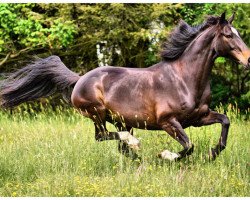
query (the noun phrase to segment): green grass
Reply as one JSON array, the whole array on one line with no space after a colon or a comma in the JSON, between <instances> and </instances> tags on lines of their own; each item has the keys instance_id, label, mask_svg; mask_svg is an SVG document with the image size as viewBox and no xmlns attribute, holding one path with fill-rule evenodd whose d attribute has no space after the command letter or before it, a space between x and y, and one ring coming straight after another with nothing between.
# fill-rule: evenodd
<instances>
[{"instance_id":1,"label":"green grass","mask_svg":"<svg viewBox=\"0 0 250 200\"><path fill-rule=\"evenodd\" d=\"M117 146L117 141L96 142L94 138L94 126L90 120L82 117L73 110L52 112L45 109L42 113L30 115L26 113L21 114L16 112L11 115L0 111L0 196L246 196L250 196L249 178L250 156L249 158L250 122L242 119L233 108L228 113L231 120L231 124L227 148L215 161L211 162L205 158L210 148L216 145L220 135L221 126L217 124L199 128L189 128L185 130L195 145L195 151L190 157L177 162L161 161L156 155L165 149L175 152L181 150L181 146L162 131L135 130L135 136L141 140L142 148L140 154L142 161L134 161L118 153ZM109 130L115 130L114 126L108 124Z\"/></svg>"}]
</instances>

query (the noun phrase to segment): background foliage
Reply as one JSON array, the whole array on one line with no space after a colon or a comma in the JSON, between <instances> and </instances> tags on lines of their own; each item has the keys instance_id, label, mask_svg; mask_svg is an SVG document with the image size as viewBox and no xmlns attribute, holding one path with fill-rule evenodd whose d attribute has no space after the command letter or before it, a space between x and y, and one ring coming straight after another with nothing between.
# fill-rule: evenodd
<instances>
[{"instance_id":1,"label":"background foliage","mask_svg":"<svg viewBox=\"0 0 250 200\"><path fill-rule=\"evenodd\" d=\"M35 56L42 57L46 57L53 54L60 56L64 63L72 70L82 74L100 65L126 66L129 67L148 67L160 61L158 53L162 42L181 18L187 22L192 25L201 23L207 15L219 15L226 10L228 17L236 10L236 17L233 24L249 47L250 43L250 26L249 22L250 14L250 4L115 4L0 4L0 72L5 73L21 67ZM217 58L214 69L211 82L213 97L212 107L222 104L231 103L237 103L239 108L246 109L250 107L250 83L249 72L245 71L242 66L221 58Z\"/></svg>"}]
</instances>

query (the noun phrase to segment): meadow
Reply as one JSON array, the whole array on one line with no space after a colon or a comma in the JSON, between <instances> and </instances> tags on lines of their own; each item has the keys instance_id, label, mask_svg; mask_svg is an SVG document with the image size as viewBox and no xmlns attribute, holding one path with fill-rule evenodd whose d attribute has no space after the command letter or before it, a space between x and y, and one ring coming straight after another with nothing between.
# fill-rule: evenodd
<instances>
[{"instance_id":1,"label":"meadow","mask_svg":"<svg viewBox=\"0 0 250 200\"><path fill-rule=\"evenodd\" d=\"M249 152L250 130L250 122L246 119L246 115L239 114L237 109L229 107L228 115L231 123L227 147L215 161L209 161L207 157L210 148L215 146L219 138L221 128L219 124L198 128L187 128L186 132L195 146L194 153L189 157L177 162L164 161L158 158L157 154L165 149L175 152L181 150L181 146L163 131L134 130L136 136L141 142L141 150L139 154L143 160L133 160L120 154L117 149L117 141L96 142L94 138L94 126L90 120L81 116L73 109L64 110L59 108L55 111L45 107L43 112L19 112L18 109L12 113L5 111L0 111L0 196L71 196L97 197L104 196L162 196L250 196L249 174L250 162ZM115 126L108 124L108 130L115 130Z\"/></svg>"}]
</instances>

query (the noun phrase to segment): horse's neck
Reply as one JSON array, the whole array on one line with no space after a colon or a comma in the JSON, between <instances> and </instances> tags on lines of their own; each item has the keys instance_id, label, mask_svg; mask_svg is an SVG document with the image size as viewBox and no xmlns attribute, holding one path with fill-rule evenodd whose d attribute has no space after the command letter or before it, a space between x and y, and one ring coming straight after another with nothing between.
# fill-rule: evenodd
<instances>
[{"instance_id":1,"label":"horse's neck","mask_svg":"<svg viewBox=\"0 0 250 200\"><path fill-rule=\"evenodd\" d=\"M184 81L185 81L189 88L193 89L193 92L200 96L206 88L209 83L209 79L214 61L215 57L215 53L212 48L213 44L214 34L212 34L213 30L209 30L204 33L202 33L195 38L194 40L184 52L178 62L177 68L179 68L182 72Z\"/></svg>"}]
</instances>

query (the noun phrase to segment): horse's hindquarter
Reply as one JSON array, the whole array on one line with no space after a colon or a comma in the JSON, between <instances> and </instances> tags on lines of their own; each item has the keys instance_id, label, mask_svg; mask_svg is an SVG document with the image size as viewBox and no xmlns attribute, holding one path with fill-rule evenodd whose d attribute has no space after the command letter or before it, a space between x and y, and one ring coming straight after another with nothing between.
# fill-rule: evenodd
<instances>
[{"instance_id":1,"label":"horse's hindquarter","mask_svg":"<svg viewBox=\"0 0 250 200\"><path fill-rule=\"evenodd\" d=\"M94 115L96 115L96 110L105 109L104 105L103 88L102 81L104 78L108 73L101 70L107 68L105 67L99 67L95 69L90 71L82 76L78 81L75 86L72 92L71 99L72 104L78 109L82 111L80 112L85 116L90 117Z\"/></svg>"},{"instance_id":2,"label":"horse's hindquarter","mask_svg":"<svg viewBox=\"0 0 250 200\"><path fill-rule=\"evenodd\" d=\"M76 84L73 90L71 98L73 105L81 111L84 116L91 117L91 115L96 115L96 110L105 110L107 114L113 114L112 118L125 119L126 123L134 123L130 125L138 127L138 124L145 126L145 124L155 120L154 111L154 105L152 101L151 88L151 73L146 69L134 69L118 67L99 67L82 76Z\"/></svg>"}]
</instances>

